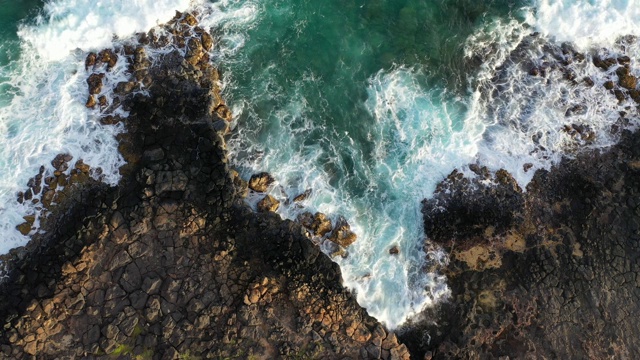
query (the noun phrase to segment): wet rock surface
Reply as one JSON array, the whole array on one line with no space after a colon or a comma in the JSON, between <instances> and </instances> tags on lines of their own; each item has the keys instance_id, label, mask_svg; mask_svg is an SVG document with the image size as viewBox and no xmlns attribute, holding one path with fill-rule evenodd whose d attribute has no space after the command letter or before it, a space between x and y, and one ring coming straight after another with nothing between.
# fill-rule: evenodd
<instances>
[{"instance_id":1,"label":"wet rock surface","mask_svg":"<svg viewBox=\"0 0 640 360\"><path fill-rule=\"evenodd\" d=\"M455 173L442 183L434 198L423 203L425 228L431 239L445 247L450 254L450 264L442 271L447 274L452 291L451 300L427 311L423 318L405 326L401 338L416 356L427 354L435 359L490 359L589 358L593 359L620 358L637 358L640 354L637 338L640 328L635 315L640 313L640 147L640 133L625 131L619 144L600 153L584 153L573 159L566 159L549 171L539 170L523 193L507 174L483 176L481 167L477 178L467 179Z\"/></svg>"},{"instance_id":2,"label":"wet rock surface","mask_svg":"<svg viewBox=\"0 0 640 360\"><path fill-rule=\"evenodd\" d=\"M342 287L340 269L308 239L299 223L282 220L276 213L253 213L242 199L246 192L227 165L224 136L229 114L219 94L217 71L209 65L207 52L213 41L190 14L178 14L165 28L174 36L167 40L152 32L139 35L140 43L158 47L165 42L174 42L178 48L188 48L186 62L178 49L164 54L151 65L141 45L87 56L87 69L102 61L112 67L118 59L126 58L132 70L132 83L145 85L149 95L125 89L112 100L129 110L130 116L122 121L128 131L119 137L121 152L128 163L121 170L123 178L118 187L109 187L88 177L64 188L66 196L49 208L49 215L41 220L44 233L34 234L29 244L2 257L4 279L0 284L0 358L93 358L98 357L134 359L221 358L365 358L408 359L407 348L357 304L352 294ZM61 154L53 166L70 167L70 162ZM73 170L88 171L81 162Z\"/></svg>"}]
</instances>

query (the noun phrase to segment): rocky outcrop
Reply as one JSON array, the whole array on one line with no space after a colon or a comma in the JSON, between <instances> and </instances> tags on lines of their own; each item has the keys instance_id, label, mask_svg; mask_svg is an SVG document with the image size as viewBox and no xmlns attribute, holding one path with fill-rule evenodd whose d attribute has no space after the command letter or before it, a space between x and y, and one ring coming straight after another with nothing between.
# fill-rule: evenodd
<instances>
[{"instance_id":1,"label":"rocky outcrop","mask_svg":"<svg viewBox=\"0 0 640 360\"><path fill-rule=\"evenodd\" d=\"M584 153L573 159L566 159L549 171L538 171L524 193L507 176L479 175L472 180L453 174L440 185L441 192L423 204L426 233L450 252L450 265L440 270L447 274L452 292L452 300L427 311L423 319L407 325L401 338L417 357L425 354L436 359L515 358L519 359L550 358L637 358L640 354L640 346L637 341L640 326L633 315L640 313L640 180L640 134L626 131L619 144L601 153Z\"/></svg>"},{"instance_id":2,"label":"rocky outcrop","mask_svg":"<svg viewBox=\"0 0 640 360\"><path fill-rule=\"evenodd\" d=\"M123 121L128 132L119 137L121 153L127 161L120 185L112 188L90 178L65 187L66 196L50 207L48 216L40 220L43 233L36 234L25 248L17 249L3 257L5 279L0 285L0 354L5 358L92 358L99 357L153 359L204 358L363 358L408 359L407 348L357 304L352 294L342 287L340 269L307 238L300 224L282 220L276 213L253 213L242 199L245 192L227 165L224 140L229 113L220 96L217 71L207 62L212 40L190 14L179 14L163 29L172 37L157 36L153 31L139 36L140 43L87 56L86 67L92 70L100 60L108 66L117 59L129 62L134 87L143 85L148 93L124 90L109 100L110 106L123 106L131 115ZM143 46L158 47L171 42L175 49L150 62ZM72 160L63 157L54 161L62 168ZM187 62L180 53L187 46Z\"/></svg>"},{"instance_id":3,"label":"rocky outcrop","mask_svg":"<svg viewBox=\"0 0 640 360\"><path fill-rule=\"evenodd\" d=\"M266 192L271 186L275 181L275 180L269 173L263 172L256 174L252 175L248 183L248 187L252 190L258 192Z\"/></svg>"}]
</instances>

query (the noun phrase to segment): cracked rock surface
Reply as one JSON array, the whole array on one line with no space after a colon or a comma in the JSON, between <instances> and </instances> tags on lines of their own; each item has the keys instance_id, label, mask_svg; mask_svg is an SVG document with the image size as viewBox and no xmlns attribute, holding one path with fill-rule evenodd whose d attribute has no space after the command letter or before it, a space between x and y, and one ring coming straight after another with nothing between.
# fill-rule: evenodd
<instances>
[{"instance_id":1,"label":"cracked rock surface","mask_svg":"<svg viewBox=\"0 0 640 360\"><path fill-rule=\"evenodd\" d=\"M355 302L355 297L342 286L339 268L305 236L300 225L269 212L254 214L242 200L227 163L223 134L227 132L228 110L219 96L218 74L205 57L213 38L198 28L194 15L178 14L166 27L173 36L170 40L155 37L154 32L140 35L141 42L153 45L163 41L175 41L176 49L151 62L144 59L144 48L125 49L118 53L132 63L132 90L143 84L148 92L121 90L117 101L131 113L124 121L128 132L120 137L121 151L128 163L122 170L123 181L115 188L90 179L65 187L65 194L42 221L43 234L35 234L27 246L3 256L5 279L0 285L0 358L92 358L99 357L139 359L209 358L221 359L326 358L407 359L408 349ZM88 66L97 59L95 55L87 57Z\"/></svg>"},{"instance_id":2,"label":"cracked rock surface","mask_svg":"<svg viewBox=\"0 0 640 360\"><path fill-rule=\"evenodd\" d=\"M432 240L444 246L450 253L451 262L443 271L447 274L452 291L452 300L426 312L423 319L407 325L401 338L409 347L413 354L441 359L459 358L464 359L631 359L640 357L640 324L637 319L640 309L640 133L625 131L619 144L597 153L588 152L562 162L549 171L538 171L524 193L505 170L492 176L484 168L474 167L477 177L468 180L455 172L441 184L435 197L423 203L425 227Z\"/></svg>"}]
</instances>

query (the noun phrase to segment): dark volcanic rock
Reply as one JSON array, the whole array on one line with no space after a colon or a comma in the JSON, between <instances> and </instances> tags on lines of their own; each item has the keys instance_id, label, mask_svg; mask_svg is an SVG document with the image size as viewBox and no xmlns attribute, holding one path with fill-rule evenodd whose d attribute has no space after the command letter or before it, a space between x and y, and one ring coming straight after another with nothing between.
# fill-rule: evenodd
<instances>
[{"instance_id":1,"label":"dark volcanic rock","mask_svg":"<svg viewBox=\"0 0 640 360\"><path fill-rule=\"evenodd\" d=\"M353 295L342 286L340 269L305 236L299 224L281 219L276 213L253 213L241 198L228 167L223 136L212 125L220 119L211 103L221 101L211 66L206 61L194 65L184 62L176 49L139 74L152 77L147 96L139 94L122 94L121 103L130 110L130 117L122 120L128 132L118 138L128 160L119 185L113 188L89 178L83 163L77 162L64 189L65 196L49 209L50 215L41 219L44 232L34 235L28 245L1 257L3 275L7 275L0 284L0 357L13 359L28 358L142 358L146 359L185 358L245 359L256 358L381 358L407 359L407 348L357 304ZM189 36L195 17L178 14L164 30ZM161 40L152 32L143 37L151 47ZM53 161L58 168L68 167L70 160L62 156ZM181 71L191 75L178 78ZM57 184L64 174L56 174Z\"/></svg>"},{"instance_id":2,"label":"dark volcanic rock","mask_svg":"<svg viewBox=\"0 0 640 360\"><path fill-rule=\"evenodd\" d=\"M636 89L637 83L637 78L631 74L628 67L620 67L615 71L618 76L618 82L620 86L627 89L632 90Z\"/></svg>"},{"instance_id":3,"label":"dark volcanic rock","mask_svg":"<svg viewBox=\"0 0 640 360\"><path fill-rule=\"evenodd\" d=\"M548 171L537 171L525 194L514 190L512 184L499 182L494 186L482 186L474 180L461 179L456 176L445 181L441 188L435 200L424 202L425 226L428 236L450 251L450 263L445 269L452 291L452 300L426 312L424 320L407 325L401 339L408 344L414 356L430 352L434 359L520 358L637 358L640 354L640 346L637 341L640 325L632 314L640 314L640 212L640 133L625 132L619 144L602 153L583 153L573 160L567 159Z\"/></svg>"},{"instance_id":4,"label":"dark volcanic rock","mask_svg":"<svg viewBox=\"0 0 640 360\"><path fill-rule=\"evenodd\" d=\"M258 202L257 207L258 211L261 212L275 212L279 208L280 202L270 195L266 195L263 199Z\"/></svg>"},{"instance_id":5,"label":"dark volcanic rock","mask_svg":"<svg viewBox=\"0 0 640 360\"><path fill-rule=\"evenodd\" d=\"M314 216L313 221L310 228L314 231L315 234L322 237L328 233L332 230L332 224L330 219L323 213L317 212Z\"/></svg>"},{"instance_id":6,"label":"dark volcanic rock","mask_svg":"<svg viewBox=\"0 0 640 360\"><path fill-rule=\"evenodd\" d=\"M449 175L445 181L438 186L437 192L433 198L423 202L423 213L425 221L425 230L429 237L436 242L449 244L460 238L481 238L487 230L487 224L491 224L494 233L503 233L515 224L522 221L522 207L524 203L522 191L507 171L500 171L491 179L491 184L486 183L484 176L479 176L471 180L464 177L456 170Z\"/></svg>"}]
</instances>

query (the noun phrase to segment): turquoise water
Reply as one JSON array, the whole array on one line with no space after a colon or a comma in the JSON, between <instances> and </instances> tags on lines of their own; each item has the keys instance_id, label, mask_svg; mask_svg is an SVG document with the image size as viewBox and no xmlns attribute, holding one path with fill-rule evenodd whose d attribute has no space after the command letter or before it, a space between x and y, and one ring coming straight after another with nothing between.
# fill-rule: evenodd
<instances>
[{"instance_id":1,"label":"turquoise water","mask_svg":"<svg viewBox=\"0 0 640 360\"><path fill-rule=\"evenodd\" d=\"M0 65L5 65L12 59L17 59L19 51L19 40L17 33L19 23L29 18L29 15L35 15L36 11L42 6L42 0L26 0L22 1L8 0L0 0Z\"/></svg>"},{"instance_id":2,"label":"turquoise water","mask_svg":"<svg viewBox=\"0 0 640 360\"><path fill-rule=\"evenodd\" d=\"M116 184L121 160L114 137L121 128L98 126L95 113L84 108L86 88L83 60L85 52L111 45L114 33L121 39L173 17L174 11L197 7L202 24L216 32L218 44L212 56L224 73L224 93L235 115L233 134L227 143L232 163L246 178L258 171L270 171L279 182L270 192L284 203L278 213L291 220L304 211L322 211L335 221L344 216L358 236L357 242L334 260L340 264L345 282L371 314L393 328L422 309L449 296L445 276L424 270L437 263L447 263L447 255L429 241L422 229L420 201L431 195L437 183L453 170L477 161L493 170L506 167L524 187L533 174L522 169L527 162L535 169L548 168L562 156L575 152L577 144L559 129L576 121L588 125L600 135L591 147L606 146L616 141L603 130L615 122L622 107L601 86L606 79L589 61L570 65L579 77L591 76L597 86L581 88L563 80L560 73L533 78L517 61L538 61L561 40L573 42L588 54L602 47L640 59L638 43L621 50L613 45L617 36L635 32L640 27L640 4L636 0L579 2L567 0L487 1L451 0L375 0L371 1L249 0L192 1L186 0L93 1L89 0L0 1L0 175L0 219L0 253L27 241L14 230L25 214L38 213L37 206L15 206L15 192L22 189L28 178L58 153L67 152L104 171L107 183ZM532 31L540 31L542 40L514 61L508 55ZM576 103L589 105L587 114L565 118L565 110ZM289 199L311 188L312 196L301 204L285 205ZM127 75L123 63L106 80L112 84ZM314 238L328 254L336 250L329 242ZM260 198L253 194L247 201L252 205ZM392 246L400 249L397 255L388 254ZM545 152L533 151L542 144Z\"/></svg>"},{"instance_id":3,"label":"turquoise water","mask_svg":"<svg viewBox=\"0 0 640 360\"><path fill-rule=\"evenodd\" d=\"M494 19L507 17L523 4L515 1L380 1L273 1L252 3L255 18L250 27L221 28L231 36L222 39L222 48L235 48L239 36L245 41L239 53L222 57L221 66L227 73L228 88L227 95L237 117L236 136L229 142L233 160L247 178L252 172L266 170L274 174L281 185L272 194L284 201L310 188L314 194L303 208L291 207L280 210L285 217L295 218L300 211L320 211L348 219L360 238L344 259L338 258L350 286L354 287L371 313L393 326L410 313L446 295L444 279L436 274L425 277L420 271L426 257L431 256L432 261L446 261L439 252L425 253L422 248L424 237L421 227L420 202L453 167L473 160L475 139L481 135L481 129L467 129L463 120L468 110L469 78L477 69L462 55L468 36ZM247 3L230 1L226 10L248 7ZM400 254L394 257L388 253L392 246L399 246Z\"/></svg>"}]
</instances>

